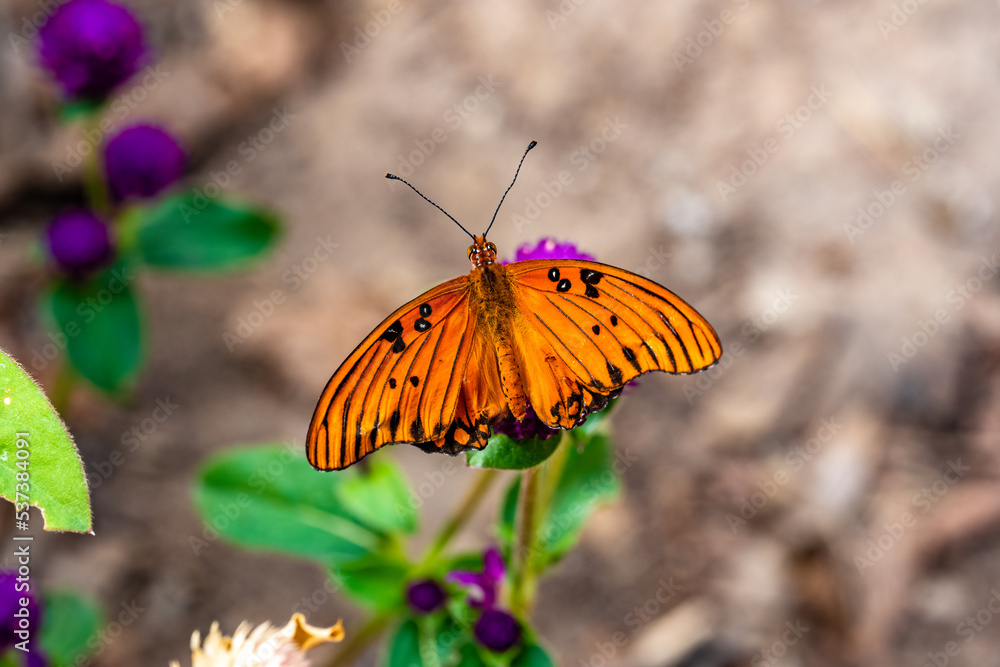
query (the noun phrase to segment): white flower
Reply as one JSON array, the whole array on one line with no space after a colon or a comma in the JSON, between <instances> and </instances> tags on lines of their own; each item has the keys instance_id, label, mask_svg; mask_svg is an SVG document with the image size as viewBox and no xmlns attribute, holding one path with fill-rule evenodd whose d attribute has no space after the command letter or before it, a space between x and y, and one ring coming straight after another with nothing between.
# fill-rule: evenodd
<instances>
[{"instance_id":1,"label":"white flower","mask_svg":"<svg viewBox=\"0 0 1000 667\"><path fill-rule=\"evenodd\" d=\"M264 623L251 630L251 625L246 622L241 623L232 638L222 635L217 622L213 623L202 644L200 632L196 630L191 636L192 667L310 667L304 652L322 643L342 641L344 634L341 621L327 629L308 625L303 615L297 612L286 625L279 629ZM178 662L172 662L170 667L179 667Z\"/></svg>"}]
</instances>

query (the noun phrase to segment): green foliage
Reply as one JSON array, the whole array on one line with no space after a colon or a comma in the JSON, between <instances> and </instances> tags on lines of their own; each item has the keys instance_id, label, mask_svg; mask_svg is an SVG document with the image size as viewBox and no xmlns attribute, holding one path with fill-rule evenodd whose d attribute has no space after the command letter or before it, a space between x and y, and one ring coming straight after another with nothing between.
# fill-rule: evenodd
<instances>
[{"instance_id":1,"label":"green foliage","mask_svg":"<svg viewBox=\"0 0 1000 667\"><path fill-rule=\"evenodd\" d=\"M12 357L0 350L0 468L0 494L17 505L18 521L23 511L27 519L26 502L39 508L44 515L45 529L87 532L91 531L91 515L88 491L81 461L71 438L60 418L42 391Z\"/></svg>"},{"instance_id":2,"label":"green foliage","mask_svg":"<svg viewBox=\"0 0 1000 667\"><path fill-rule=\"evenodd\" d=\"M489 444L483 450L474 450L466 453L468 466L482 468L493 468L507 470L523 470L535 467L550 457L556 449L560 441L560 434L545 440L534 438L519 440L514 440L503 434L497 434L490 438Z\"/></svg>"},{"instance_id":3,"label":"green foliage","mask_svg":"<svg viewBox=\"0 0 1000 667\"><path fill-rule=\"evenodd\" d=\"M262 253L274 243L281 229L277 217L253 206L225 201L211 200L194 191L170 197L134 220L137 225L135 232L138 253L146 264L162 268L193 270L214 270L239 268Z\"/></svg>"},{"instance_id":4,"label":"green foliage","mask_svg":"<svg viewBox=\"0 0 1000 667\"><path fill-rule=\"evenodd\" d=\"M412 502L413 494L403 473L397 466L390 464L388 458L372 460L367 468L354 475L348 475L337 487L337 496L345 508L368 524L386 532L413 533L417 528L417 515Z\"/></svg>"},{"instance_id":5,"label":"green foliage","mask_svg":"<svg viewBox=\"0 0 1000 667\"><path fill-rule=\"evenodd\" d=\"M130 386L139 368L145 350L138 305L132 288L136 277L130 266L123 262L84 280L60 279L48 296L48 309L54 321L55 338L60 345L65 344L69 359L79 373L99 389L110 394L119 394Z\"/></svg>"},{"instance_id":6,"label":"green foliage","mask_svg":"<svg viewBox=\"0 0 1000 667\"><path fill-rule=\"evenodd\" d=\"M92 601L74 592L57 592L47 592L44 596L44 617L40 643L43 652L49 658L51 667L68 667L75 664L78 658L87 654L94 647L88 647L88 641L97 634L102 622L102 614L100 608Z\"/></svg>"},{"instance_id":7,"label":"green foliage","mask_svg":"<svg viewBox=\"0 0 1000 667\"><path fill-rule=\"evenodd\" d=\"M412 566L400 556L392 556L375 553L353 561L338 565L331 570L331 577L344 593L360 604L381 611L404 608L406 603L404 598L407 583L410 577Z\"/></svg>"}]
</instances>

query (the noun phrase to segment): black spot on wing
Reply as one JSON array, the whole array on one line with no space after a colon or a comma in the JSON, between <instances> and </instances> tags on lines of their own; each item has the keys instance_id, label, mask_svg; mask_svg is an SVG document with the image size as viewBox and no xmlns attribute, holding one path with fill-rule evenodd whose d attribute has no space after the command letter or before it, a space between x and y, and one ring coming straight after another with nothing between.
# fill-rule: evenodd
<instances>
[{"instance_id":1,"label":"black spot on wing","mask_svg":"<svg viewBox=\"0 0 1000 667\"><path fill-rule=\"evenodd\" d=\"M423 332L430 328L430 323L425 319L421 317L416 320L414 324L415 330L419 332Z\"/></svg>"},{"instance_id":2,"label":"black spot on wing","mask_svg":"<svg viewBox=\"0 0 1000 667\"><path fill-rule=\"evenodd\" d=\"M643 345L645 349L653 361L653 362L659 368L659 363L656 354L647 342L643 341Z\"/></svg>"},{"instance_id":3,"label":"black spot on wing","mask_svg":"<svg viewBox=\"0 0 1000 667\"><path fill-rule=\"evenodd\" d=\"M397 384L395 379L394 378L390 378L388 382L389 386L391 389L395 389Z\"/></svg>"},{"instance_id":4,"label":"black spot on wing","mask_svg":"<svg viewBox=\"0 0 1000 667\"><path fill-rule=\"evenodd\" d=\"M598 290L590 284L587 284L585 288L585 294L587 297L595 299L598 298L599 294Z\"/></svg>"},{"instance_id":5,"label":"black spot on wing","mask_svg":"<svg viewBox=\"0 0 1000 667\"><path fill-rule=\"evenodd\" d=\"M409 432L412 439L416 442L420 442L425 440L425 435L423 426L419 415L410 425Z\"/></svg>"},{"instance_id":6,"label":"black spot on wing","mask_svg":"<svg viewBox=\"0 0 1000 667\"><path fill-rule=\"evenodd\" d=\"M626 359L636 370L636 371L641 372L641 368L638 362L635 354L629 347L623 346L622 351Z\"/></svg>"},{"instance_id":7,"label":"black spot on wing","mask_svg":"<svg viewBox=\"0 0 1000 667\"><path fill-rule=\"evenodd\" d=\"M419 378L416 376L412 376L408 379L413 387L417 387L419 383Z\"/></svg>"},{"instance_id":8,"label":"black spot on wing","mask_svg":"<svg viewBox=\"0 0 1000 667\"><path fill-rule=\"evenodd\" d=\"M401 336L394 339L392 347L392 351L396 353L400 353L404 350L406 346Z\"/></svg>"},{"instance_id":9,"label":"black spot on wing","mask_svg":"<svg viewBox=\"0 0 1000 667\"><path fill-rule=\"evenodd\" d=\"M548 279L553 282L558 282L560 278L560 273L558 268L554 267L549 270L548 275Z\"/></svg>"},{"instance_id":10,"label":"black spot on wing","mask_svg":"<svg viewBox=\"0 0 1000 667\"><path fill-rule=\"evenodd\" d=\"M615 315L611 315L610 321L612 325L613 326L617 326L618 322L618 320L616 316Z\"/></svg>"},{"instance_id":11,"label":"black spot on wing","mask_svg":"<svg viewBox=\"0 0 1000 667\"><path fill-rule=\"evenodd\" d=\"M565 293L571 288L571 281L564 278L558 282L556 287L557 291Z\"/></svg>"},{"instance_id":12,"label":"black spot on wing","mask_svg":"<svg viewBox=\"0 0 1000 667\"><path fill-rule=\"evenodd\" d=\"M581 269L580 273L582 282L588 285L596 285L605 275L592 269Z\"/></svg>"},{"instance_id":13,"label":"black spot on wing","mask_svg":"<svg viewBox=\"0 0 1000 667\"><path fill-rule=\"evenodd\" d=\"M432 311L432 307L427 303L424 303L419 306L419 312L421 317L425 318L431 315Z\"/></svg>"},{"instance_id":14,"label":"black spot on wing","mask_svg":"<svg viewBox=\"0 0 1000 667\"><path fill-rule=\"evenodd\" d=\"M623 384L623 378L621 370L613 364L607 361L607 371L611 380L612 384L616 386Z\"/></svg>"},{"instance_id":15,"label":"black spot on wing","mask_svg":"<svg viewBox=\"0 0 1000 667\"><path fill-rule=\"evenodd\" d=\"M395 441L396 439L396 434L400 423L401 417L400 412L397 408L392 414L390 420L390 432L392 440Z\"/></svg>"},{"instance_id":16,"label":"black spot on wing","mask_svg":"<svg viewBox=\"0 0 1000 667\"><path fill-rule=\"evenodd\" d=\"M400 320L397 319L384 331L380 338L389 342L394 342L399 338L403 331L403 327Z\"/></svg>"},{"instance_id":17,"label":"black spot on wing","mask_svg":"<svg viewBox=\"0 0 1000 667\"><path fill-rule=\"evenodd\" d=\"M591 329L595 335L599 335L600 333L600 326L595 324L596 325L593 325Z\"/></svg>"}]
</instances>

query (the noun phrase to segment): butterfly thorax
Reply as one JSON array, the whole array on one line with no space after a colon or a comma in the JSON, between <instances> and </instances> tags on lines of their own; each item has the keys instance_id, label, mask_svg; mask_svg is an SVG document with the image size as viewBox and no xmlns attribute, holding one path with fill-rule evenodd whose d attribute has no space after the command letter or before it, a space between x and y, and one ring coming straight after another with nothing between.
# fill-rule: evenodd
<instances>
[{"instance_id":1,"label":"butterfly thorax","mask_svg":"<svg viewBox=\"0 0 1000 667\"><path fill-rule=\"evenodd\" d=\"M479 246L479 258L483 261L479 264L473 259L474 267L469 276L470 301L476 309L477 330L487 335L480 340L491 341L496 355L502 388L512 414L517 419L522 419L526 413L527 401L519 367L515 353L513 326L516 315L515 299L511 279L504 265L495 262L495 246L491 243ZM470 259L477 256L472 247L470 251Z\"/></svg>"}]
</instances>

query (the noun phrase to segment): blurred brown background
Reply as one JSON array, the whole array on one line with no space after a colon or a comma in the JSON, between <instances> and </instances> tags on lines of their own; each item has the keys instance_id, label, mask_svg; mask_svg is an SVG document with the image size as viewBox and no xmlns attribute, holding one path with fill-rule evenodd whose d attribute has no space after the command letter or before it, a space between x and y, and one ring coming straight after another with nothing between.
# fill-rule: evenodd
<instances>
[{"instance_id":1,"label":"blurred brown background","mask_svg":"<svg viewBox=\"0 0 1000 667\"><path fill-rule=\"evenodd\" d=\"M728 354L719 368L695 377L649 376L623 400L614 418L618 448L638 458L624 473L624 498L592 519L582 543L543 585L536 619L543 637L565 665L1000 665L1000 435L1000 230L997 225L1000 5L987 0L631 2L596 0L413 3L265 0L131 2L151 32L162 72L153 84L125 86L110 114L119 122L151 116L175 127L193 153L188 185L205 187L234 159L240 167L225 192L269 205L284 215L288 232L277 252L252 271L216 280L158 274L141 279L152 331L150 360L133 400L119 407L80 390L67 417L90 473L119 448L126 461L92 488L96 536L47 535L37 546L36 570L46 587L71 586L97 596L113 618L125 603L144 609L119 637L103 643L98 665L186 663L189 632L218 620L229 633L240 620L282 622L315 593L312 622L357 625L361 612L323 589L324 574L312 565L216 543L196 557L188 538L202 533L188 491L200 460L230 445L275 440L301 443L318 391L342 359L383 316L424 289L468 270L465 235L407 189L383 180L385 170L406 176L473 231L483 230L529 139L539 140L490 235L503 256L546 235L573 241L603 261L648 275L690 300L717 328ZM28 250L48 215L82 198L78 171L58 179L53 168L80 140L80 127L56 124L53 92L27 52L4 41L0 53L0 345L24 360L47 341L33 302L40 283ZM471 478L460 469L426 502L424 533L431 533ZM18 34L45 2L7 0L0 15L0 35ZM224 340L277 290L287 299L231 352ZM132 452L120 438L151 415L159 400L178 405ZM418 484L447 460L399 447L394 452ZM461 543L474 547L489 542L495 501ZM279 114L281 131L260 134Z\"/></svg>"}]
</instances>

